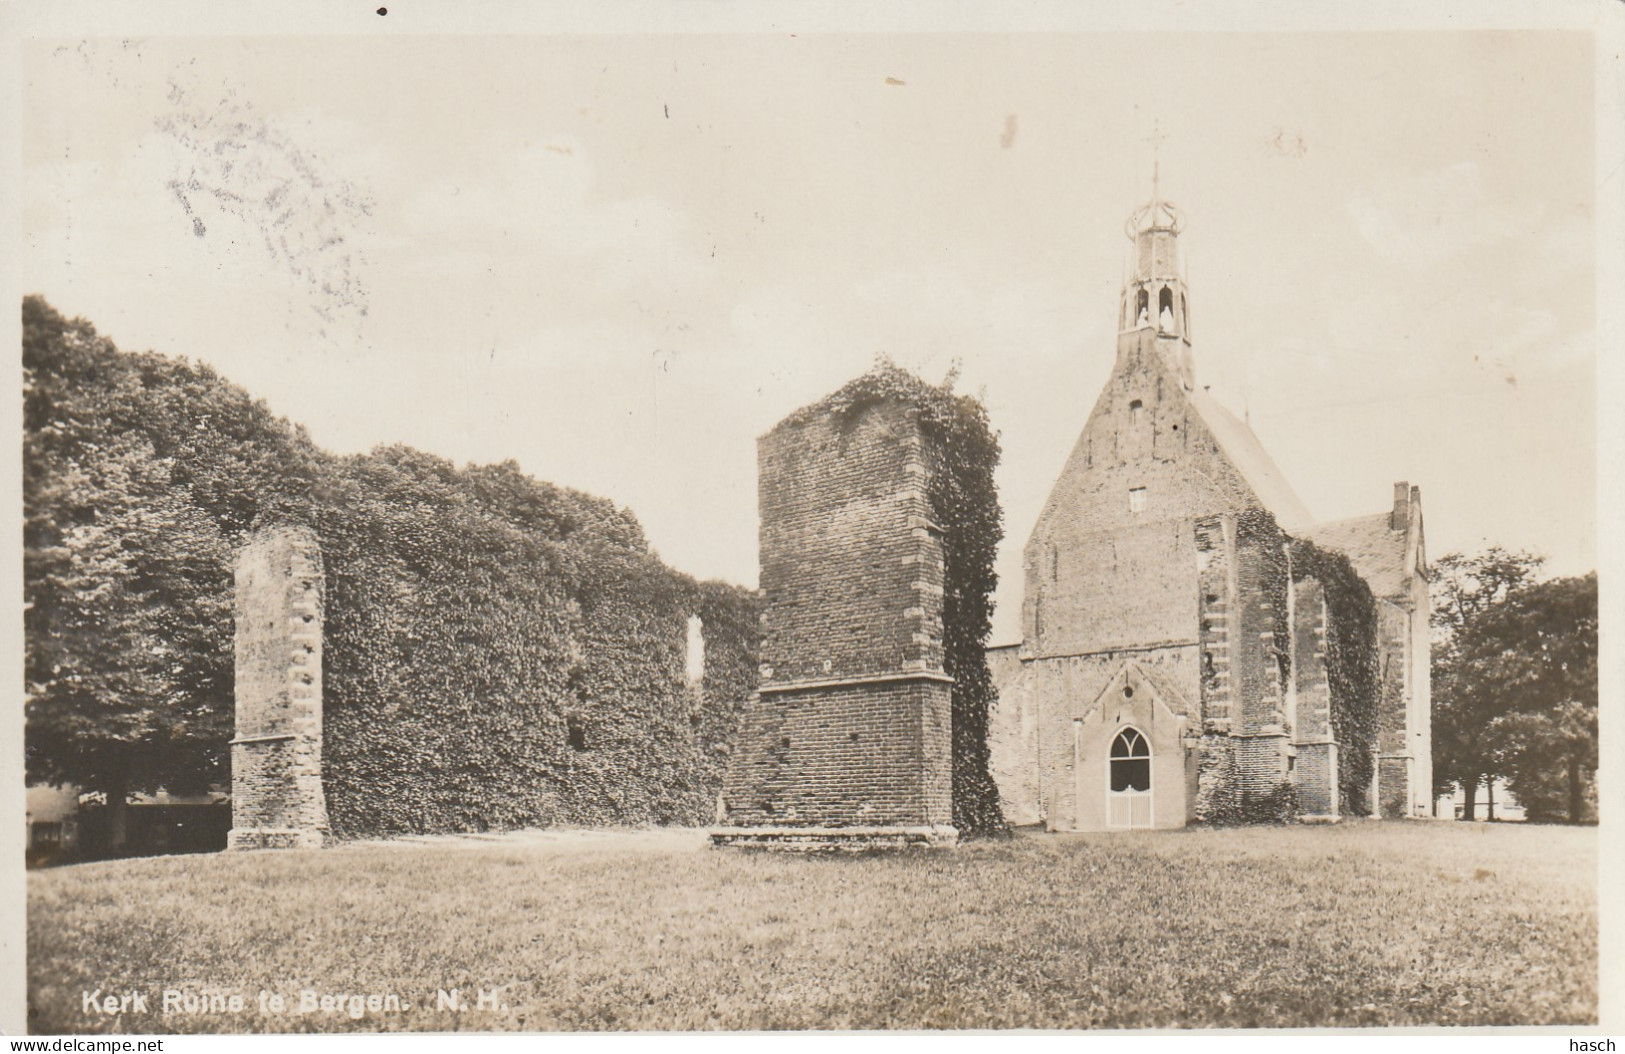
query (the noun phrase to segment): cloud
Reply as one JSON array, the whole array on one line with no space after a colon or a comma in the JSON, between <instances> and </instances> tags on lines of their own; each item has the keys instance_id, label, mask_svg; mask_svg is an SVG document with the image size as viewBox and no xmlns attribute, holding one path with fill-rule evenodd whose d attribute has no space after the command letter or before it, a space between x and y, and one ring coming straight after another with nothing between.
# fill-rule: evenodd
<instances>
[{"instance_id":1,"label":"cloud","mask_svg":"<svg viewBox=\"0 0 1625 1054\"><path fill-rule=\"evenodd\" d=\"M1527 231L1540 221L1545 210L1537 203L1515 205L1493 200L1486 191L1477 165L1469 161L1391 181L1360 194L1348 203L1347 210L1363 240L1382 257L1413 269L1435 266L1472 249L1494 243Z\"/></svg>"}]
</instances>

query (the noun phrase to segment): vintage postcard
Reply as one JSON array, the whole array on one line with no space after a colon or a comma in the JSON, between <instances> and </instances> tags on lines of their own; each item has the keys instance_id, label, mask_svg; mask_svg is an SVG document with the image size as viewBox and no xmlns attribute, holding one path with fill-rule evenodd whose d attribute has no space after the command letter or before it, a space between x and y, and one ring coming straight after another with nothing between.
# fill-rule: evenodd
<instances>
[{"instance_id":1,"label":"vintage postcard","mask_svg":"<svg viewBox=\"0 0 1625 1054\"><path fill-rule=\"evenodd\" d=\"M193 5L7 11L16 225L8 263L21 358L13 503L21 522L7 798L26 857L10 870L6 1029L40 1035L233 1033L1357 1029L1503 1028L1587 1039L1618 1024L1619 938L1605 895L1617 870L1617 669L1597 591L1617 514L1597 495L1621 467L1616 416L1621 163L1618 5L1456 6L1360 13L1331 5L986 9L671 6L454 9L378 4L247 17Z\"/></svg>"}]
</instances>

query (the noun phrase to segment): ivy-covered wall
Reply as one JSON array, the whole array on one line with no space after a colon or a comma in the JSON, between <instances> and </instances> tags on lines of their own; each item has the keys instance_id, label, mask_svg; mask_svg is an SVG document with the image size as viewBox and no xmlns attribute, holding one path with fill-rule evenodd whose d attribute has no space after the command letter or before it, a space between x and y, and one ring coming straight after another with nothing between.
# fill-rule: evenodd
<instances>
[{"instance_id":1,"label":"ivy-covered wall","mask_svg":"<svg viewBox=\"0 0 1625 1054\"><path fill-rule=\"evenodd\" d=\"M325 784L333 833L340 838L404 832L467 831L529 826L643 823L709 823L740 706L754 685L754 597L742 590L694 581L667 568L646 548L636 521L607 502L533 481L510 464L463 469L407 448L392 448L334 463L310 511L328 567L324 726ZM706 664L701 685L688 685L684 670L688 617L703 618Z\"/></svg>"},{"instance_id":2,"label":"ivy-covered wall","mask_svg":"<svg viewBox=\"0 0 1625 1054\"><path fill-rule=\"evenodd\" d=\"M1269 511L1255 507L1234 514L1233 573L1218 559L1211 566L1217 571L1204 586L1205 621L1224 625L1224 634L1207 633L1206 645L1216 651L1213 670L1226 672L1222 685L1216 675L1203 679L1204 704L1222 720L1208 724L1202 739L1195 815L1200 822L1216 825L1283 822L1297 815L1296 793L1287 765L1287 736L1282 732L1292 674L1289 605L1288 538ZM1209 527L1213 546L1231 545Z\"/></svg>"},{"instance_id":3,"label":"ivy-covered wall","mask_svg":"<svg viewBox=\"0 0 1625 1054\"><path fill-rule=\"evenodd\" d=\"M1322 548L1307 540L1295 539L1290 550L1294 582L1312 578L1322 584L1328 616L1324 646L1332 731L1337 744L1339 805L1345 815L1365 816L1371 813L1370 791L1377 730L1379 666L1376 605L1369 587L1344 554Z\"/></svg>"},{"instance_id":4,"label":"ivy-covered wall","mask_svg":"<svg viewBox=\"0 0 1625 1054\"><path fill-rule=\"evenodd\" d=\"M512 464L463 467L402 446L341 458L318 449L307 434L207 367L151 352L122 352L84 320L66 320L37 297L24 302L25 465L30 775L108 790L200 789L225 783L233 717L232 563L253 529L292 523L313 527L325 562L324 781L332 830L341 837L550 824L710 823L740 708L756 683L755 594L725 584L696 582L659 562L632 514L603 499L533 480ZM704 620L705 658L702 687L688 685L684 667L688 617Z\"/></svg>"}]
</instances>

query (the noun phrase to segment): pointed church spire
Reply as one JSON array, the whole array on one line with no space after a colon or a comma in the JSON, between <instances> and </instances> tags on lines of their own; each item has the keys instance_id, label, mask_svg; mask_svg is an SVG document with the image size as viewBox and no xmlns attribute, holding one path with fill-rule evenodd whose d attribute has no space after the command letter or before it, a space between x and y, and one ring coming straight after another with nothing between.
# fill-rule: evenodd
<instances>
[{"instance_id":1,"label":"pointed church spire","mask_svg":"<svg viewBox=\"0 0 1625 1054\"><path fill-rule=\"evenodd\" d=\"M1158 129L1149 137L1154 147L1151 199L1133 212L1125 225L1125 233L1134 246L1129 276L1125 281L1122 297L1121 330L1124 334L1150 330L1159 347L1166 344L1165 352L1176 365L1182 382L1189 390L1194 384L1190 355L1189 313L1186 284L1180 263L1178 237L1184 226L1184 213L1162 197L1160 186L1160 143L1165 137Z\"/></svg>"}]
</instances>

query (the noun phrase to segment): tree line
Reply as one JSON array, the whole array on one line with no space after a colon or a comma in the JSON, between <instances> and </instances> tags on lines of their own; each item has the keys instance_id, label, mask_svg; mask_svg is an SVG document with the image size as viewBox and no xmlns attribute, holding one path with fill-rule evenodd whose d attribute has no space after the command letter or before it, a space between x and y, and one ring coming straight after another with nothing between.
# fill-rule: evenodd
<instances>
[{"instance_id":1,"label":"tree line","mask_svg":"<svg viewBox=\"0 0 1625 1054\"><path fill-rule=\"evenodd\" d=\"M1433 647L1432 652L1433 744L1435 795L1463 791L1465 820L1478 817L1478 792L1492 793L1495 783L1503 780L1532 821L1579 823L1596 821L1596 774L1598 763L1597 574L1537 581L1543 557L1494 547L1476 555L1448 554L1431 566Z\"/></svg>"}]
</instances>

